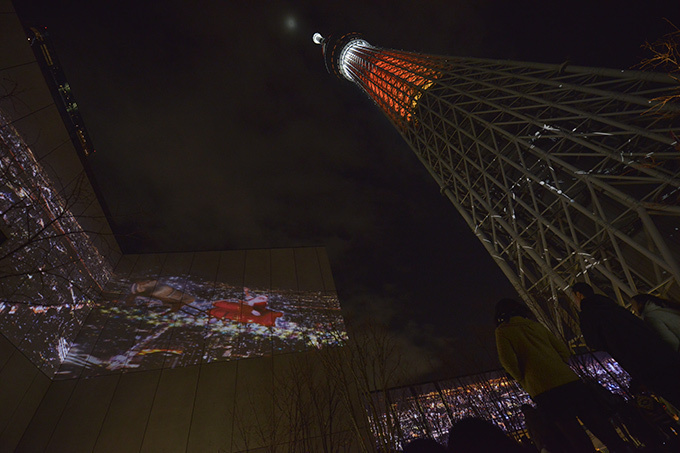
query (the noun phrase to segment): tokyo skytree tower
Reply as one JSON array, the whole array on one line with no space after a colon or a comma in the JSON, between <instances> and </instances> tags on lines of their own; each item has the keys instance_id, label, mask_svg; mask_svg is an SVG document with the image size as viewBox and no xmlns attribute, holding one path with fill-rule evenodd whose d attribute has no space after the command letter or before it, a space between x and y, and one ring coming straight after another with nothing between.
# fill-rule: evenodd
<instances>
[{"instance_id":1,"label":"tokyo skytree tower","mask_svg":"<svg viewBox=\"0 0 680 453\"><path fill-rule=\"evenodd\" d=\"M583 280L626 305L630 295L651 291L680 301L680 145L678 141L680 108L653 100L677 90L678 82L666 74L496 60L434 56L375 47L357 33L325 37L315 33L313 40L322 46L327 70L358 85L392 122L514 286L541 322L564 335L565 327L577 332L569 286Z\"/></svg>"}]
</instances>

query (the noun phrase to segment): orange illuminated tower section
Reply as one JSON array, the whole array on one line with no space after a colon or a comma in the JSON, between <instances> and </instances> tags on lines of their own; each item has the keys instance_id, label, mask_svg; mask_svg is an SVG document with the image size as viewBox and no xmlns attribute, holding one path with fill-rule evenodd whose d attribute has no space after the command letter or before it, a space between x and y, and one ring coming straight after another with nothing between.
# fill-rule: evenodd
<instances>
[{"instance_id":1,"label":"orange illuminated tower section","mask_svg":"<svg viewBox=\"0 0 680 453\"><path fill-rule=\"evenodd\" d=\"M426 90L430 88L441 75L436 65L426 57L412 53L374 48L357 33L344 34L333 42L333 46L329 48L324 45L327 69L358 84L367 94L388 116L399 128L405 129L408 122L413 121L415 111L418 101Z\"/></svg>"},{"instance_id":2,"label":"orange illuminated tower section","mask_svg":"<svg viewBox=\"0 0 680 453\"><path fill-rule=\"evenodd\" d=\"M680 148L678 144L680 109L674 105L657 105L653 99L675 92L677 81L667 74L521 62L434 56L375 47L357 32L325 38L317 33L312 39L322 46L327 71L358 85L388 117L493 258L540 320L565 336L577 327L569 286L576 281L588 281L599 290L614 295L624 305L633 294L650 291L680 300ZM663 115L649 113L658 108Z\"/></svg>"}]
</instances>

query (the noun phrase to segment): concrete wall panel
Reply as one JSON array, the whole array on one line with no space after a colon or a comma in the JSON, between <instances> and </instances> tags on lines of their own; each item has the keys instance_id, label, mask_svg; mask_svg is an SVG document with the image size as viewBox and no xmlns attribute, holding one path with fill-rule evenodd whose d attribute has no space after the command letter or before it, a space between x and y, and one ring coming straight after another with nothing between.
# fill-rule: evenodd
<instances>
[{"instance_id":1,"label":"concrete wall panel","mask_svg":"<svg viewBox=\"0 0 680 453\"><path fill-rule=\"evenodd\" d=\"M111 402L120 375L110 375L87 379L78 379L74 390L66 405L47 447L46 452L91 452L97 440L98 434Z\"/></svg>"},{"instance_id":2,"label":"concrete wall panel","mask_svg":"<svg viewBox=\"0 0 680 453\"><path fill-rule=\"evenodd\" d=\"M126 277L132 272L135 267L140 255L123 255L118 261L114 269L115 274L121 277Z\"/></svg>"},{"instance_id":3,"label":"concrete wall panel","mask_svg":"<svg viewBox=\"0 0 680 453\"><path fill-rule=\"evenodd\" d=\"M161 370L154 370L141 372L129 372L122 375L115 390L112 400L107 412L95 446L94 451L100 453L138 452L141 448L153 402L160 378Z\"/></svg>"},{"instance_id":4,"label":"concrete wall panel","mask_svg":"<svg viewBox=\"0 0 680 453\"><path fill-rule=\"evenodd\" d=\"M4 66L6 56L3 55L2 67L0 67L0 107L5 114L9 116L11 120L18 120L34 112L45 108L54 102L44 82L44 78L40 69L35 61L14 66Z\"/></svg>"},{"instance_id":5,"label":"concrete wall panel","mask_svg":"<svg viewBox=\"0 0 680 453\"><path fill-rule=\"evenodd\" d=\"M20 352L15 350L0 372L0 409L0 430L3 430L7 425L13 413L18 407L24 395L28 390L36 374L41 372Z\"/></svg>"},{"instance_id":6,"label":"concrete wall panel","mask_svg":"<svg viewBox=\"0 0 680 453\"><path fill-rule=\"evenodd\" d=\"M25 45L19 47L13 39L0 39L0 70L5 68L23 64L27 62L35 60L29 46ZM14 12L10 0L2 0L0 3L0 28L3 32L3 36L25 36L23 29L13 13Z\"/></svg>"},{"instance_id":7,"label":"concrete wall panel","mask_svg":"<svg viewBox=\"0 0 680 453\"><path fill-rule=\"evenodd\" d=\"M0 446L17 446L17 451L85 451L108 452L139 451L211 451L232 452L266 448L273 443L284 449L291 442L301 441L299 433L292 433L287 422L291 414L282 409L288 400L311 401L308 397L294 394L290 389L297 371L292 365L299 354L291 353L268 357L253 358L174 368L141 372L112 370L109 375L49 382L41 373L32 372L18 397L0 394L0 401L16 408L10 415L0 412L0 421L10 428L0 432ZM187 254L175 258L172 254L125 256L116 268L124 274L166 275L172 272L209 282L217 274L217 281L236 286L249 286L267 292L273 284L278 288L296 290L301 280L300 290L323 291L328 287L330 269L321 269L328 260L322 250L311 248ZM7 362L0 370L0 376L15 376L12 381L22 381L17 376L22 375L20 360L7 340L0 339L0 360ZM317 437L320 429L307 427L306 437ZM113 333L108 331L104 322L98 335L102 338ZM266 354L269 342L264 339L262 353ZM22 419L20 423L9 422L16 418Z\"/></svg>"},{"instance_id":8,"label":"concrete wall panel","mask_svg":"<svg viewBox=\"0 0 680 453\"><path fill-rule=\"evenodd\" d=\"M294 290L298 289L294 250L290 248L284 249L275 249L271 250L271 289L290 289Z\"/></svg>"},{"instance_id":9,"label":"concrete wall panel","mask_svg":"<svg viewBox=\"0 0 680 453\"><path fill-rule=\"evenodd\" d=\"M219 267L221 252L197 252L194 257L190 272L191 277L199 280L208 281L215 281Z\"/></svg>"},{"instance_id":10,"label":"concrete wall panel","mask_svg":"<svg viewBox=\"0 0 680 453\"><path fill-rule=\"evenodd\" d=\"M18 452L36 452L45 450L56 427L63 411L70 398L73 391L77 383L77 380L65 380L63 381L53 381L50 385L35 414L25 431L16 450Z\"/></svg>"},{"instance_id":11,"label":"concrete wall panel","mask_svg":"<svg viewBox=\"0 0 680 453\"><path fill-rule=\"evenodd\" d=\"M237 451L258 448L266 446L271 442L275 428L273 424L274 407L273 400L273 394L275 390L273 386L272 363L272 358L242 360L236 363L238 367L235 393L236 397L232 447L232 451Z\"/></svg>"},{"instance_id":12,"label":"concrete wall panel","mask_svg":"<svg viewBox=\"0 0 680 453\"><path fill-rule=\"evenodd\" d=\"M217 362L201 366L196 396L194 405L187 451L196 453L209 452L231 452L231 447L234 419L234 411L237 371L237 362Z\"/></svg>"},{"instance_id":13,"label":"concrete wall panel","mask_svg":"<svg viewBox=\"0 0 680 453\"><path fill-rule=\"evenodd\" d=\"M329 259L327 253L326 249L323 247L317 247L316 250L322 276L324 288L327 291L336 291L335 283L333 277L332 271Z\"/></svg>"},{"instance_id":14,"label":"concrete wall panel","mask_svg":"<svg viewBox=\"0 0 680 453\"><path fill-rule=\"evenodd\" d=\"M25 430L35 413L37 408L49 387L51 382L49 378L41 372L37 371L35 374L28 389L23 395L18 405L11 414L6 425L0 433L0 451L14 451L16 448ZM2 406L2 413L9 410L9 408Z\"/></svg>"},{"instance_id":15,"label":"concrete wall panel","mask_svg":"<svg viewBox=\"0 0 680 453\"><path fill-rule=\"evenodd\" d=\"M271 259L269 250L249 250L246 252L245 271L245 277L244 286L262 289L269 289L271 282Z\"/></svg>"},{"instance_id":16,"label":"concrete wall panel","mask_svg":"<svg viewBox=\"0 0 680 453\"><path fill-rule=\"evenodd\" d=\"M185 452L188 440L200 366L191 367L163 370L154 400L142 446L141 452Z\"/></svg>"},{"instance_id":17,"label":"concrete wall panel","mask_svg":"<svg viewBox=\"0 0 680 453\"><path fill-rule=\"evenodd\" d=\"M14 346L9 339L7 339L4 335L0 334L0 371L3 369L6 363L15 351L15 347Z\"/></svg>"},{"instance_id":18,"label":"concrete wall panel","mask_svg":"<svg viewBox=\"0 0 680 453\"><path fill-rule=\"evenodd\" d=\"M295 260L298 277L299 290L308 291L324 291L324 282L320 268L317 253L315 248L295 248Z\"/></svg>"},{"instance_id":19,"label":"concrete wall panel","mask_svg":"<svg viewBox=\"0 0 680 453\"><path fill-rule=\"evenodd\" d=\"M244 279L246 255L246 250L239 250L237 251L229 251L221 252L219 266L217 281L235 286L244 286Z\"/></svg>"}]
</instances>

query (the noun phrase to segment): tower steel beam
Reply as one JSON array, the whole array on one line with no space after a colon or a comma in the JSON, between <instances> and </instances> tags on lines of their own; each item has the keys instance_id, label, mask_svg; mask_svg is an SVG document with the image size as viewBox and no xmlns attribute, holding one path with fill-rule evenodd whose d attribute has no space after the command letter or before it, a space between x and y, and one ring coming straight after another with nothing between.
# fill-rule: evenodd
<instances>
[{"instance_id":1,"label":"tower steel beam","mask_svg":"<svg viewBox=\"0 0 680 453\"><path fill-rule=\"evenodd\" d=\"M680 107L653 101L678 89L677 81L667 74L537 63L437 56L374 47L357 33L326 37L316 34L313 41L322 45L327 70L361 88L391 121L519 293L540 320L565 337L578 332L569 286L582 279L626 305L628 297L640 292L654 292L680 300L680 146L677 135Z\"/></svg>"}]
</instances>

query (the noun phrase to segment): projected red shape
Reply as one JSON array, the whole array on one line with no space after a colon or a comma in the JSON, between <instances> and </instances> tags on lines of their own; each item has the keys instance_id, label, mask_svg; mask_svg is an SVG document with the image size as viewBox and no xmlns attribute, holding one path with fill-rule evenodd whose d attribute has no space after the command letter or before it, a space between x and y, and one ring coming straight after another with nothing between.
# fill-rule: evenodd
<instances>
[{"instance_id":1,"label":"projected red shape","mask_svg":"<svg viewBox=\"0 0 680 453\"><path fill-rule=\"evenodd\" d=\"M235 302L222 300L213 302L213 308L208 312L211 317L222 319L228 319L236 322L247 323L255 323L263 326L270 327L274 326L277 318L281 317L283 313L270 310L264 306L251 306L240 301Z\"/></svg>"}]
</instances>

